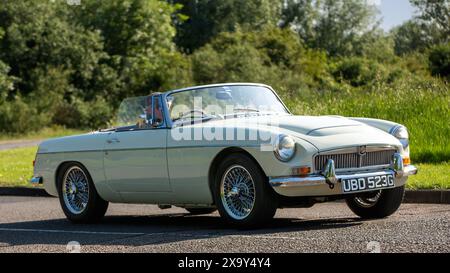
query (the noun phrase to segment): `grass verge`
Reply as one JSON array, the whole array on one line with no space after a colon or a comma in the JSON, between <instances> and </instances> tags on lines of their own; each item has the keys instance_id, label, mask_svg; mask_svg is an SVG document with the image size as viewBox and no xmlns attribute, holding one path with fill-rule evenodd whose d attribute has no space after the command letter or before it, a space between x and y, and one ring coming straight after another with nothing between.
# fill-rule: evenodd
<instances>
[{"instance_id":1,"label":"grass verge","mask_svg":"<svg viewBox=\"0 0 450 273\"><path fill-rule=\"evenodd\" d=\"M28 182L32 175L33 170L32 161L34 160L37 147L32 147L28 148L22 148L4 151L0 151L0 186L30 186ZM417 164L419 171L418 175L410 177L407 186L410 189L450 189L450 162L445 163L431 164Z\"/></svg>"},{"instance_id":2,"label":"grass verge","mask_svg":"<svg viewBox=\"0 0 450 273\"><path fill-rule=\"evenodd\" d=\"M29 181L32 176L33 172L33 167L32 163L35 157L37 147L30 147L26 148L22 148L0 151L0 186L30 186Z\"/></svg>"}]
</instances>

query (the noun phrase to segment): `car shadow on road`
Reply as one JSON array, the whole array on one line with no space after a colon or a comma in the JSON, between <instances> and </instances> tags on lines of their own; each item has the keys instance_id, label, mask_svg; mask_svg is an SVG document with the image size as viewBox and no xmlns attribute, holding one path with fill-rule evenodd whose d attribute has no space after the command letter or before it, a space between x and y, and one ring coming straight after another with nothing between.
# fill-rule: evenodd
<instances>
[{"instance_id":1,"label":"car shadow on road","mask_svg":"<svg viewBox=\"0 0 450 273\"><path fill-rule=\"evenodd\" d=\"M364 222L357 218L302 219L298 218L276 218L268 224L257 229L239 229L227 227L220 217L216 214L197 216L179 213L177 214L163 214L148 216L107 216L100 222L96 224L73 224L65 219L57 219L0 224L0 246L41 244L46 245L61 245L66 246L69 241L77 241L84 245L110 245L143 246L173 243L189 240L212 239L229 236L235 236L244 238L259 237L270 238L303 237L302 232L330 229L344 229L360 225Z\"/></svg>"}]
</instances>

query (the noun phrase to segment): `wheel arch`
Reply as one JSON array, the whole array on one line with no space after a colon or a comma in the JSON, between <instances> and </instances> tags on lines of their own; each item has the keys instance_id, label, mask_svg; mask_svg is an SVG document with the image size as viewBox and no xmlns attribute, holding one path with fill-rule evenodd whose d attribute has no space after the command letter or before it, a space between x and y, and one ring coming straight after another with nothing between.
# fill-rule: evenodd
<instances>
[{"instance_id":1,"label":"wheel arch","mask_svg":"<svg viewBox=\"0 0 450 273\"><path fill-rule=\"evenodd\" d=\"M263 169L259 163L249 152L242 148L238 147L229 147L222 150L215 156L210 165L208 172L208 183L211 194L213 196L213 188L214 177L222 160L229 156L229 155L238 153L243 154L247 156L256 163L256 164L260 170L264 175L265 176L267 176Z\"/></svg>"}]
</instances>

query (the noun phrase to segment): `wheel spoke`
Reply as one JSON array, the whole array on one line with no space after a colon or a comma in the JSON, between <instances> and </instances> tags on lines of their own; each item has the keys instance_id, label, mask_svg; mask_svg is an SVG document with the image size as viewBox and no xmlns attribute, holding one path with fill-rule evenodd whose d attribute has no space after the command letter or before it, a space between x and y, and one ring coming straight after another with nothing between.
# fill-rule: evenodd
<instances>
[{"instance_id":1,"label":"wheel spoke","mask_svg":"<svg viewBox=\"0 0 450 273\"><path fill-rule=\"evenodd\" d=\"M255 187L254 182L249 172L242 166L238 165L234 165L227 170L224 175L221 182L221 189L222 203L225 209L230 216L238 220L246 218L251 212L253 208L255 200Z\"/></svg>"},{"instance_id":2,"label":"wheel spoke","mask_svg":"<svg viewBox=\"0 0 450 273\"><path fill-rule=\"evenodd\" d=\"M62 187L63 191L63 199L67 209L72 213L79 214L83 212L86 207L89 200L89 186L87 177L82 169L76 166L69 168L65 174Z\"/></svg>"}]
</instances>

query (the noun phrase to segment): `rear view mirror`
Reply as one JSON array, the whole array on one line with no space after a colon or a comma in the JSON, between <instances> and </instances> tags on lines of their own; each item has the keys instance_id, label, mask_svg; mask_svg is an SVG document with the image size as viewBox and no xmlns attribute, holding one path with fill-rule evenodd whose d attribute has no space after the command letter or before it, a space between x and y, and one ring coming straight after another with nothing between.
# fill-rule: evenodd
<instances>
[{"instance_id":1,"label":"rear view mirror","mask_svg":"<svg viewBox=\"0 0 450 273\"><path fill-rule=\"evenodd\" d=\"M216 93L216 99L221 100L232 100L232 96L230 92L224 91L220 91Z\"/></svg>"}]
</instances>

